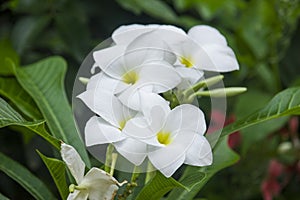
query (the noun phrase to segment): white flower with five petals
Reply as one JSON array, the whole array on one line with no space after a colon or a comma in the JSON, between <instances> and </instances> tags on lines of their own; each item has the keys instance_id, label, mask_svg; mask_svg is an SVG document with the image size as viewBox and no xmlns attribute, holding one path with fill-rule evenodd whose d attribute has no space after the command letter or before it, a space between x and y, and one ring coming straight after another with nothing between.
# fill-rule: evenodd
<instances>
[{"instance_id":1,"label":"white flower with five petals","mask_svg":"<svg viewBox=\"0 0 300 200\"><path fill-rule=\"evenodd\" d=\"M85 141L87 146L91 146L101 144L113 144L118 152L126 158L135 165L139 165L143 162L146 157L146 150L147 146L145 143L135 139L125 134L127 127L128 122L135 119L136 115L138 115L137 111L135 111L123 105L116 96L105 90L93 91L97 88L87 90L83 93L78 96L92 111L99 115L91 117L86 124L85 129ZM130 152L126 151L129 148L134 149Z\"/></svg>"},{"instance_id":2,"label":"white flower with five petals","mask_svg":"<svg viewBox=\"0 0 300 200\"><path fill-rule=\"evenodd\" d=\"M107 85L115 81L116 88L112 88L112 94L116 94L123 104L133 109L138 110L140 109L140 104L137 92L141 89L146 88L152 92L161 93L169 90L177 86L180 82L181 78L172 65L164 60L165 56L165 51L156 49L148 48L135 49L128 51L126 51L127 46L118 45L94 52L94 58L96 62L96 66L99 66L106 75L112 79L105 83L100 79L102 85Z\"/></svg>"},{"instance_id":3,"label":"white flower with five petals","mask_svg":"<svg viewBox=\"0 0 300 200\"><path fill-rule=\"evenodd\" d=\"M206 125L203 112L198 108L189 104L184 104L176 107L171 111L167 103L163 98L156 94L148 94L144 97L148 98L143 100L143 95L140 96L142 97L144 116L142 117L136 118L128 122L125 133L135 138L148 144L148 157L154 167L163 173L166 177L170 177L183 163L196 166L206 166L212 164L212 153L210 145L204 136Z\"/></svg>"}]
</instances>

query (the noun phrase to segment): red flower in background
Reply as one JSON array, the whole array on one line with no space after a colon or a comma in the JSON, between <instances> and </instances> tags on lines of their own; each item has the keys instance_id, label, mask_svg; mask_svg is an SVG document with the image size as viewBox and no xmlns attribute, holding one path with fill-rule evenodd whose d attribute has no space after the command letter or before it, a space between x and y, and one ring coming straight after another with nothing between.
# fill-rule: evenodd
<instances>
[{"instance_id":1,"label":"red flower in background","mask_svg":"<svg viewBox=\"0 0 300 200\"><path fill-rule=\"evenodd\" d=\"M223 127L223 123L225 126L232 123L236 120L234 115L230 115L227 119L226 117L223 112L222 112L218 110L213 110L211 113L211 124L207 132L207 134L210 134L218 130ZM234 148L236 148L241 142L241 136L240 132L237 131L229 135L228 142L229 147ZM225 118L225 123L224 121Z\"/></svg>"},{"instance_id":2,"label":"red flower in background","mask_svg":"<svg viewBox=\"0 0 300 200\"><path fill-rule=\"evenodd\" d=\"M275 196L279 195L283 185L278 181L280 176L282 175L286 167L279 162L275 160L271 160L269 164L268 172L267 177L262 183L261 188L262 193L263 193L264 200L272 200L274 196Z\"/></svg>"}]
</instances>

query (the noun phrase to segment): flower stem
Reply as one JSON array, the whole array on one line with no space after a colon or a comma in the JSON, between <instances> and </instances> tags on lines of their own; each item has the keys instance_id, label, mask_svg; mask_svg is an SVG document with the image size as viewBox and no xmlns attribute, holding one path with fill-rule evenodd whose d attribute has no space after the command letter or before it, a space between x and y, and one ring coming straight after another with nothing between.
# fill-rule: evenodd
<instances>
[{"instance_id":1,"label":"flower stem","mask_svg":"<svg viewBox=\"0 0 300 200\"><path fill-rule=\"evenodd\" d=\"M139 167L137 166L135 166L133 170L131 179L131 183L136 182L138 177L139 177L140 173Z\"/></svg>"},{"instance_id":2,"label":"flower stem","mask_svg":"<svg viewBox=\"0 0 300 200\"><path fill-rule=\"evenodd\" d=\"M110 143L107 147L106 154L105 166L104 170L108 173L109 173L111 169L110 168L110 167L112 163L112 156L114 149L113 145L111 144Z\"/></svg>"},{"instance_id":3,"label":"flower stem","mask_svg":"<svg viewBox=\"0 0 300 200\"><path fill-rule=\"evenodd\" d=\"M147 170L145 181L145 184L147 184L154 176L156 172L156 170L150 161L148 161Z\"/></svg>"},{"instance_id":4,"label":"flower stem","mask_svg":"<svg viewBox=\"0 0 300 200\"><path fill-rule=\"evenodd\" d=\"M116 163L118 155L117 153L112 153L112 159L110 171L110 175L113 176Z\"/></svg>"}]
</instances>

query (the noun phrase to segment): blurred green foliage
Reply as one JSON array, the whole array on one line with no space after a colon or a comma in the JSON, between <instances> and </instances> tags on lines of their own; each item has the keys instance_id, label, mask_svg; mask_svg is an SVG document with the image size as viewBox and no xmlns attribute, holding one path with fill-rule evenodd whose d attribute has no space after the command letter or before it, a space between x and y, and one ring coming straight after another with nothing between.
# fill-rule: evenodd
<instances>
[{"instance_id":1,"label":"blurred green foliage","mask_svg":"<svg viewBox=\"0 0 300 200\"><path fill-rule=\"evenodd\" d=\"M86 55L99 43L110 36L113 30L122 24L141 23L164 23L176 25L186 30L195 25L206 24L218 28L226 37L230 45L234 50L240 64L240 71L226 75L225 86L235 85L248 87L248 93L228 100L228 110L239 118L260 108L276 93L287 87L300 85L300 28L299 24L300 8L300 0L153 0L129 0L103 1L91 0L87 1L71 0L10 0L1 3L0 14L0 70L1 78L10 78L12 72L6 68L8 64L2 58L11 57L16 64L25 65L34 62L51 55L61 55L68 61L68 69L66 83L67 93L70 99L73 84L76 73ZM265 177L268 161L272 158L279 158L277 150L279 144L291 139L278 134L278 129L286 124L287 119L277 120L241 131L243 141L237 150L242 155L239 163L232 168L225 170L212 179L199 196L211 199L262 199L260 184ZM0 129L0 151L4 152L25 165L34 173L45 176L47 172L38 156L32 156L35 148L44 149L52 154L52 150L43 146L44 142L34 137L28 141L19 135L10 136L14 133L11 129ZM0 193L9 194L14 199L31 199L19 186L0 173ZM279 199L297 199L299 180L293 179L280 194ZM51 185L50 175L43 180Z\"/></svg>"}]
</instances>

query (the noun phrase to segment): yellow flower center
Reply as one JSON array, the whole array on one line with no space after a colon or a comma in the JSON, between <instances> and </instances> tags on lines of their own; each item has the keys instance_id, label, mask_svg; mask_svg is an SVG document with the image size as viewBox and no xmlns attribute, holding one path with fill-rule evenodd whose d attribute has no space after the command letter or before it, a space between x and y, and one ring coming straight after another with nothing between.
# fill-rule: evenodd
<instances>
[{"instance_id":1,"label":"yellow flower center","mask_svg":"<svg viewBox=\"0 0 300 200\"><path fill-rule=\"evenodd\" d=\"M119 130L122 131L125 126L125 125L128 120L123 120L119 122Z\"/></svg>"},{"instance_id":2,"label":"yellow flower center","mask_svg":"<svg viewBox=\"0 0 300 200\"><path fill-rule=\"evenodd\" d=\"M166 145L170 144L172 142L171 133L160 132L158 133L157 134L157 138L159 142L160 143Z\"/></svg>"},{"instance_id":3,"label":"yellow flower center","mask_svg":"<svg viewBox=\"0 0 300 200\"><path fill-rule=\"evenodd\" d=\"M179 60L184 66L185 64L185 67L190 68L193 66L191 59L192 58L180 57Z\"/></svg>"},{"instance_id":4,"label":"yellow flower center","mask_svg":"<svg viewBox=\"0 0 300 200\"><path fill-rule=\"evenodd\" d=\"M128 84L135 84L138 79L138 76L136 72L132 71L128 72L126 72L123 76L122 78L123 82L127 83Z\"/></svg>"}]
</instances>

